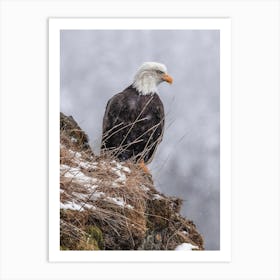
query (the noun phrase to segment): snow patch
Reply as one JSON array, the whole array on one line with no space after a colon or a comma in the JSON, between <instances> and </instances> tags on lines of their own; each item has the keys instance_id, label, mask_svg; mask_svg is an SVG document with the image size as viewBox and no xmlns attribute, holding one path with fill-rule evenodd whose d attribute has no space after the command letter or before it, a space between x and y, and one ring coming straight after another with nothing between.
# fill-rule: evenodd
<instances>
[{"instance_id":1,"label":"snow patch","mask_svg":"<svg viewBox=\"0 0 280 280\"><path fill-rule=\"evenodd\" d=\"M88 199L92 200L90 201L95 201L101 198L105 197L105 193L103 192L95 191L97 192L94 192L88 196Z\"/></svg>"},{"instance_id":2,"label":"snow patch","mask_svg":"<svg viewBox=\"0 0 280 280\"><path fill-rule=\"evenodd\" d=\"M130 173L131 173L130 167L129 169L127 166L123 166L123 164L118 162L114 160L113 161L112 159L111 164L115 165L116 168L125 172Z\"/></svg>"},{"instance_id":3,"label":"snow patch","mask_svg":"<svg viewBox=\"0 0 280 280\"><path fill-rule=\"evenodd\" d=\"M123 165L122 169L124 172L131 173L131 171L128 167L124 166Z\"/></svg>"},{"instance_id":4,"label":"snow patch","mask_svg":"<svg viewBox=\"0 0 280 280\"><path fill-rule=\"evenodd\" d=\"M88 184L84 184L84 185L87 190L87 191L91 192L95 190L98 186L99 185ZM93 180L98 180L94 178L93 178Z\"/></svg>"},{"instance_id":5,"label":"snow patch","mask_svg":"<svg viewBox=\"0 0 280 280\"><path fill-rule=\"evenodd\" d=\"M143 185L140 185L140 187L143 191L148 192L150 189L147 187Z\"/></svg>"},{"instance_id":6,"label":"snow patch","mask_svg":"<svg viewBox=\"0 0 280 280\"><path fill-rule=\"evenodd\" d=\"M70 149L69 148L69 153L74 157L79 158L83 157L82 156L80 152L74 151Z\"/></svg>"},{"instance_id":7,"label":"snow patch","mask_svg":"<svg viewBox=\"0 0 280 280\"><path fill-rule=\"evenodd\" d=\"M112 169L119 178L116 179L115 182L125 183L126 181L126 175L118 169L114 168L112 168Z\"/></svg>"},{"instance_id":8,"label":"snow patch","mask_svg":"<svg viewBox=\"0 0 280 280\"><path fill-rule=\"evenodd\" d=\"M87 162L85 162L81 161L80 163L79 161L79 166L83 168L88 170L89 169L97 169L97 162L91 162L93 163Z\"/></svg>"},{"instance_id":9,"label":"snow patch","mask_svg":"<svg viewBox=\"0 0 280 280\"><path fill-rule=\"evenodd\" d=\"M71 167L67 165L63 164L62 165L61 163L60 168L61 171L66 170L68 169L68 171Z\"/></svg>"},{"instance_id":10,"label":"snow patch","mask_svg":"<svg viewBox=\"0 0 280 280\"><path fill-rule=\"evenodd\" d=\"M131 205L129 204L127 204L124 206L130 209L134 209L135 208Z\"/></svg>"},{"instance_id":11,"label":"snow patch","mask_svg":"<svg viewBox=\"0 0 280 280\"><path fill-rule=\"evenodd\" d=\"M126 179L126 174L125 176L124 172L129 173L131 173L131 171L128 167L124 166L120 163L119 163L114 160L110 162L112 163L110 164L114 164L112 165L116 166L111 168L112 170L119 178L115 180L115 182L120 183L125 183L127 178Z\"/></svg>"},{"instance_id":12,"label":"snow patch","mask_svg":"<svg viewBox=\"0 0 280 280\"><path fill-rule=\"evenodd\" d=\"M121 207L125 207L130 209L134 209L135 208L131 205L124 202L124 200L120 197L107 197L105 200L109 202L111 202Z\"/></svg>"},{"instance_id":13,"label":"snow patch","mask_svg":"<svg viewBox=\"0 0 280 280\"><path fill-rule=\"evenodd\" d=\"M164 198L160 195L158 194L157 194L153 194L152 200L160 200Z\"/></svg>"},{"instance_id":14,"label":"snow patch","mask_svg":"<svg viewBox=\"0 0 280 280\"><path fill-rule=\"evenodd\" d=\"M84 208L91 209L95 209L95 207L89 204L83 203L77 203L73 201L72 202L60 203L60 209L70 210L83 211L84 211Z\"/></svg>"},{"instance_id":15,"label":"snow patch","mask_svg":"<svg viewBox=\"0 0 280 280\"><path fill-rule=\"evenodd\" d=\"M107 197L106 200L110 202L114 202L112 203L119 205L117 206L121 206L124 207L125 205L125 203L122 198L114 197Z\"/></svg>"},{"instance_id":16,"label":"snow patch","mask_svg":"<svg viewBox=\"0 0 280 280\"><path fill-rule=\"evenodd\" d=\"M98 179L87 176L82 172L81 172L79 168L75 167L71 167L66 165L61 165L60 168L63 173L63 171L66 172L62 175L65 177L85 183L92 184L96 182L97 180Z\"/></svg>"},{"instance_id":17,"label":"snow patch","mask_svg":"<svg viewBox=\"0 0 280 280\"><path fill-rule=\"evenodd\" d=\"M118 188L120 185L118 183L114 182L112 182L112 187L114 188Z\"/></svg>"},{"instance_id":18,"label":"snow patch","mask_svg":"<svg viewBox=\"0 0 280 280\"><path fill-rule=\"evenodd\" d=\"M175 248L175 250L190 251L194 249L199 249L199 247L197 246L195 246L190 243L183 243L179 245Z\"/></svg>"}]
</instances>

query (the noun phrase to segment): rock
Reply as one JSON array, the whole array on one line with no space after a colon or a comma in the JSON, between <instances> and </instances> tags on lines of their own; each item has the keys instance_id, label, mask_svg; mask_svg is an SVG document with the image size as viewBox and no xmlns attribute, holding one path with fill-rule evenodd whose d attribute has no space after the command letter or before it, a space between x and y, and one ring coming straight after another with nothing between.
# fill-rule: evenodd
<instances>
[{"instance_id":1,"label":"rock","mask_svg":"<svg viewBox=\"0 0 280 280\"><path fill-rule=\"evenodd\" d=\"M70 147L80 150L84 150L92 153L93 154L89 144L88 137L86 133L81 129L72 116L65 116L61 111L60 116L60 140L61 144L64 144Z\"/></svg>"},{"instance_id":2,"label":"rock","mask_svg":"<svg viewBox=\"0 0 280 280\"><path fill-rule=\"evenodd\" d=\"M90 148L87 135L81 129L72 117L67 117L61 113L61 135L60 200L61 204L60 217L61 231L60 240L61 250L173 250L181 244L191 244L187 246L183 245L179 248L195 248L195 250L203 250L203 238L198 232L193 222L181 216L180 211L182 202L179 198L166 196L156 190L151 176L146 173L136 164L130 161L121 162L109 155L95 156Z\"/></svg>"}]
</instances>

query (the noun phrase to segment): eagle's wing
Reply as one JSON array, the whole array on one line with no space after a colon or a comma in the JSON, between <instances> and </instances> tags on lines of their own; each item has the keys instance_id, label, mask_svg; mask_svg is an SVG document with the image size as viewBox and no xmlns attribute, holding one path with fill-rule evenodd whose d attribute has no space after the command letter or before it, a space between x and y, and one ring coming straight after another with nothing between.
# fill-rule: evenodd
<instances>
[{"instance_id":1,"label":"eagle's wing","mask_svg":"<svg viewBox=\"0 0 280 280\"><path fill-rule=\"evenodd\" d=\"M107 103L103 119L103 125L102 138L101 149L105 149L107 145L106 144L106 140L110 138L110 135L115 132L120 125L121 125L122 121L119 117L122 110L122 103L123 97L121 93L114 95Z\"/></svg>"},{"instance_id":2,"label":"eagle's wing","mask_svg":"<svg viewBox=\"0 0 280 280\"><path fill-rule=\"evenodd\" d=\"M120 113L122 108L121 106L121 102L120 102L122 99L120 94L116 94L108 101L106 107L103 119L103 135L111 129L113 129L119 122L120 124L119 115Z\"/></svg>"}]
</instances>

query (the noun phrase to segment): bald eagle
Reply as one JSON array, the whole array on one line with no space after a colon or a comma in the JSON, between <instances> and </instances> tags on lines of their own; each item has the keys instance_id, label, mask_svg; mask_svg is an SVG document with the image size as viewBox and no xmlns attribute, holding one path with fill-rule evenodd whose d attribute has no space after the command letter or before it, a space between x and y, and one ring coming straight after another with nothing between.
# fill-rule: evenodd
<instances>
[{"instance_id":1,"label":"bald eagle","mask_svg":"<svg viewBox=\"0 0 280 280\"><path fill-rule=\"evenodd\" d=\"M154 62L145 62L138 70L135 76L133 83L123 91L115 95L108 101L103 120L103 127L101 151L111 152L113 156L117 157L121 161L125 161L129 159L137 163L150 163L154 155L158 145L162 139L164 128L164 109L163 104L158 95L158 91L157 87L161 82L165 81L171 84L173 80L167 73L165 65Z\"/></svg>"}]
</instances>

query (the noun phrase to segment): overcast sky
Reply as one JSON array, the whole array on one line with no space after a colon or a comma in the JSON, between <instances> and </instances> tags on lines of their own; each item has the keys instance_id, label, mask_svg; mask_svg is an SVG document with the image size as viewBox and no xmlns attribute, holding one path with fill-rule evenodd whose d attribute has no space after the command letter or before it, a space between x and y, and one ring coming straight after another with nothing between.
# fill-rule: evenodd
<instances>
[{"instance_id":1,"label":"overcast sky","mask_svg":"<svg viewBox=\"0 0 280 280\"><path fill-rule=\"evenodd\" d=\"M174 81L172 85L163 82L159 87L159 94L164 104L166 115L166 126L163 138L153 161L149 167L154 178L156 188L166 194L178 196L184 200L182 214L188 218L192 219L204 237L206 249L211 250L218 250L220 245L220 219L219 215L220 205L220 176L219 171L220 141L219 103L220 89L220 35L218 30L167 30L98 30L66 30L61 32L61 111L68 115L72 115L81 127L88 135L95 153L99 152L103 116L108 99L131 84L136 71L144 61L156 61L165 64Z\"/></svg>"}]
</instances>

